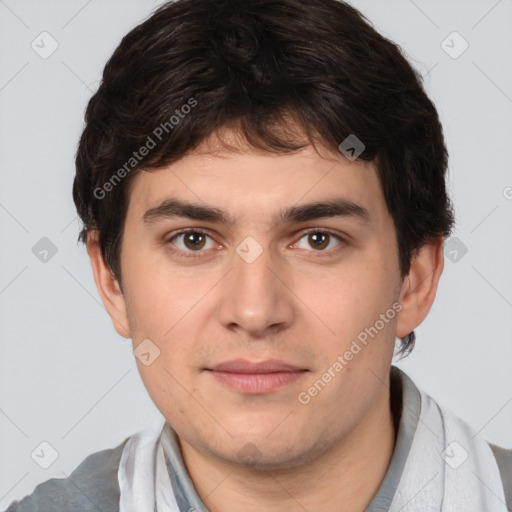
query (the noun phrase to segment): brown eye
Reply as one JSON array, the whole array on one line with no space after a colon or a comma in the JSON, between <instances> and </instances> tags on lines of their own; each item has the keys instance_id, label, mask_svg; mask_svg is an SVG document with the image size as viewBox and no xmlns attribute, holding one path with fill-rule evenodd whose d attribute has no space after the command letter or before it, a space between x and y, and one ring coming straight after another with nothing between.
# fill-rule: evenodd
<instances>
[{"instance_id":1,"label":"brown eye","mask_svg":"<svg viewBox=\"0 0 512 512\"><path fill-rule=\"evenodd\" d=\"M200 255L208 249L213 248L215 244L209 235L204 232L196 230L188 230L179 232L165 241L173 247L172 250L179 255L188 256L195 255L192 253L197 253L198 257Z\"/></svg>"},{"instance_id":2,"label":"brown eye","mask_svg":"<svg viewBox=\"0 0 512 512\"><path fill-rule=\"evenodd\" d=\"M313 253L323 253L330 254L335 252L347 243L345 241L341 236L328 231L318 230L312 230L305 233L296 244L300 249L308 250ZM305 243L301 242L305 239Z\"/></svg>"},{"instance_id":3,"label":"brown eye","mask_svg":"<svg viewBox=\"0 0 512 512\"><path fill-rule=\"evenodd\" d=\"M323 249L328 246L330 239L330 235L326 233L319 232L316 232L308 234L308 242L316 249Z\"/></svg>"},{"instance_id":4,"label":"brown eye","mask_svg":"<svg viewBox=\"0 0 512 512\"><path fill-rule=\"evenodd\" d=\"M193 250L200 249L204 247L206 238L204 234L197 232L190 232L183 235L183 241L186 247Z\"/></svg>"}]
</instances>

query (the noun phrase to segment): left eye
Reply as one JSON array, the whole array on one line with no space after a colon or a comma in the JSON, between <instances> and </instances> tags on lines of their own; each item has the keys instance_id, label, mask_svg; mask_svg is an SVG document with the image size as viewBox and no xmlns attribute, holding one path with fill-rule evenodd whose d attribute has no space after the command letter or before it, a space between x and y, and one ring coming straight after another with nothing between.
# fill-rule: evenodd
<instances>
[{"instance_id":1,"label":"left eye","mask_svg":"<svg viewBox=\"0 0 512 512\"><path fill-rule=\"evenodd\" d=\"M329 251L324 251L331 243L334 238L338 241L339 246L343 241L340 237L329 232L321 231L311 231L302 236L300 240L306 239L308 245L313 248L318 252L327 252ZM297 245L301 242L299 241L296 245ZM308 247L305 248L308 249Z\"/></svg>"}]
</instances>

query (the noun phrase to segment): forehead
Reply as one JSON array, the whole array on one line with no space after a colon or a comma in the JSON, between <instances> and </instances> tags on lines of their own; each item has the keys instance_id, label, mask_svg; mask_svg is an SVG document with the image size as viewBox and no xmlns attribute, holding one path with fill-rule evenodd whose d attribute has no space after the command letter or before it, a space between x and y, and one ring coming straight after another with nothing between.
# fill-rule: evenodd
<instances>
[{"instance_id":1,"label":"forehead","mask_svg":"<svg viewBox=\"0 0 512 512\"><path fill-rule=\"evenodd\" d=\"M297 209L302 205L335 200L345 201L345 210L352 208L353 212L359 213L360 220L374 221L386 213L386 206L374 165L370 162L350 161L341 154L324 147L320 147L320 154L309 144L303 149L294 153L275 154L242 147L239 151L214 150L210 147L201 147L166 167L139 172L134 178L131 188L129 208L139 221L146 219L170 198L182 199L189 204L202 205L211 211L216 210L210 220L233 224L250 218L254 222L274 224L280 219L285 220L283 214L295 207L295 219L300 220L300 213Z\"/></svg>"}]
</instances>

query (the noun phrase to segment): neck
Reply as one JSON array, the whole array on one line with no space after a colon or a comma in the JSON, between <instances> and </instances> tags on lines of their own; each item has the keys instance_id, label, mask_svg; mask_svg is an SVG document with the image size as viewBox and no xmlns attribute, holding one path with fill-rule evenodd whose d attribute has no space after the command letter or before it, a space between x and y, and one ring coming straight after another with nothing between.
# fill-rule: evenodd
<instances>
[{"instance_id":1,"label":"neck","mask_svg":"<svg viewBox=\"0 0 512 512\"><path fill-rule=\"evenodd\" d=\"M382 392L359 424L331 449L305 464L285 470L268 470L245 468L207 457L196 450L183 439L179 440L183 459L196 490L210 512L254 512L264 510L270 512L286 511L290 512L310 510L363 512L377 491L387 471L395 445L396 434L393 415L390 407L389 388L384 385Z\"/></svg>"}]
</instances>

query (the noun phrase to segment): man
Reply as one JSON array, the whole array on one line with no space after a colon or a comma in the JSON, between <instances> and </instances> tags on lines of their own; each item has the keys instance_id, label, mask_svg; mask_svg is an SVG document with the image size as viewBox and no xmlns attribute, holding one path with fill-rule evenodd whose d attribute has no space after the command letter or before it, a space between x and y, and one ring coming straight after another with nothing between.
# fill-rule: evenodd
<instances>
[{"instance_id":1,"label":"man","mask_svg":"<svg viewBox=\"0 0 512 512\"><path fill-rule=\"evenodd\" d=\"M118 333L132 340L140 374L151 398L166 420L160 431L136 433L115 448L90 455L68 478L45 481L29 496L9 507L8 512L33 510L170 511L466 511L512 511L512 451L490 445L461 420L439 406L392 363L396 338L400 338L402 355L414 347L414 331L430 311L443 268L443 243L455 223L445 184L447 154L437 113L421 86L419 78L393 43L379 35L354 8L338 0L180 0L164 5L124 38L105 67L102 83L90 101L77 154L73 197L84 226L79 238L86 243L98 291Z\"/></svg>"}]
</instances>

